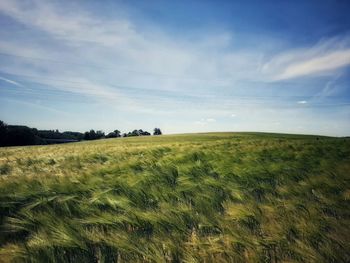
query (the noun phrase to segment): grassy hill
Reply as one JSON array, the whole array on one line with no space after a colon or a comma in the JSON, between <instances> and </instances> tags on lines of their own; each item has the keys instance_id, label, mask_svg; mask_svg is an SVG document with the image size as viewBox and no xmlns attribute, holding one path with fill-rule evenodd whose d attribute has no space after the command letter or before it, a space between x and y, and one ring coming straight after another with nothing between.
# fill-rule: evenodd
<instances>
[{"instance_id":1,"label":"grassy hill","mask_svg":"<svg viewBox=\"0 0 350 263\"><path fill-rule=\"evenodd\" d=\"M350 139L294 135L239 133L211 133L114 139L59 145L0 148L0 262L350 262Z\"/></svg>"}]
</instances>

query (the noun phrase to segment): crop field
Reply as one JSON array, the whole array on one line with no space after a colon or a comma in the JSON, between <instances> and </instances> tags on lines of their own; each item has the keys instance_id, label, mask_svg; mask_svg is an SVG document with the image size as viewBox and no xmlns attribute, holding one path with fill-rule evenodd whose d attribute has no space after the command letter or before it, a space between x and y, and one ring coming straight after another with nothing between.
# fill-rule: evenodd
<instances>
[{"instance_id":1,"label":"crop field","mask_svg":"<svg viewBox=\"0 0 350 263\"><path fill-rule=\"evenodd\" d=\"M110 139L57 145L0 148L0 262L339 262L350 262L350 139L342 138L256 133L207 133Z\"/></svg>"}]
</instances>

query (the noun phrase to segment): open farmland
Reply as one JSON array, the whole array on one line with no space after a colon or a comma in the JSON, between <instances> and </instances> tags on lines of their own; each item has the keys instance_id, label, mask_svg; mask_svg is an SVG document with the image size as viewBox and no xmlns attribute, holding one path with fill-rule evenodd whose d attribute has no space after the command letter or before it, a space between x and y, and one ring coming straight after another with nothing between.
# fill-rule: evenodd
<instances>
[{"instance_id":1,"label":"open farmland","mask_svg":"<svg viewBox=\"0 0 350 263\"><path fill-rule=\"evenodd\" d=\"M208 133L99 140L61 145L14 147L0 149L0 262L350 262L350 139L312 136L248 133Z\"/></svg>"}]
</instances>

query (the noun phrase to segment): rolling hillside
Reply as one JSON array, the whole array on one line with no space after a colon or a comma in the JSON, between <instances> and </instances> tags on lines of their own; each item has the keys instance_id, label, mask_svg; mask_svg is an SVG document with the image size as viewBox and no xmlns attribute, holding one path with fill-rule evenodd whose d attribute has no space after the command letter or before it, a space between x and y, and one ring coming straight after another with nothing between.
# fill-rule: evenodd
<instances>
[{"instance_id":1,"label":"rolling hillside","mask_svg":"<svg viewBox=\"0 0 350 263\"><path fill-rule=\"evenodd\" d=\"M209 133L100 140L59 145L0 148L0 262L350 262L350 139L312 136L250 133Z\"/></svg>"}]
</instances>

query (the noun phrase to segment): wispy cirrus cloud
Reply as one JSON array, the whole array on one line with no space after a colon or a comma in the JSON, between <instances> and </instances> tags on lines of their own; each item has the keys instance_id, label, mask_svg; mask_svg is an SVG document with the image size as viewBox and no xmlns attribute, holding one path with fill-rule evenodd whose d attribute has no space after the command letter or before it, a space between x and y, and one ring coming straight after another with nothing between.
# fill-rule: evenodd
<instances>
[{"instance_id":1,"label":"wispy cirrus cloud","mask_svg":"<svg viewBox=\"0 0 350 263\"><path fill-rule=\"evenodd\" d=\"M280 80L311 75L321 74L328 74L333 71L340 68L345 66L350 65L350 49L345 49L347 50L337 51L331 52L322 56L313 58L309 60L294 63L288 66L281 74L276 77L276 80Z\"/></svg>"},{"instance_id":2,"label":"wispy cirrus cloud","mask_svg":"<svg viewBox=\"0 0 350 263\"><path fill-rule=\"evenodd\" d=\"M36 28L52 35L58 38L74 42L80 41L80 42L84 41L97 43L108 46L117 44L126 41L134 36L134 32L127 20L120 19L107 23L101 19L97 20L92 18L89 13L79 7L79 5L71 5L71 8L64 8L60 5L46 2L34 1L16 1L3 0L0 4L0 11L27 26ZM32 11L28 12L28 7L29 5Z\"/></svg>"},{"instance_id":3,"label":"wispy cirrus cloud","mask_svg":"<svg viewBox=\"0 0 350 263\"><path fill-rule=\"evenodd\" d=\"M335 71L350 64L350 37L326 39L309 48L296 49L287 49L279 54L272 54L266 63L262 63L263 51L243 50L236 51L230 47L233 40L231 34L227 32L217 35L210 34L195 41L189 42L173 38L156 30L140 28L128 20L120 17L108 20L94 15L81 8L69 8L49 2L32 1L31 12L27 11L28 2L3 0L0 4L0 12L4 13L13 19L29 28L42 31L61 42L60 53L74 54L103 67L115 68L120 73L119 80L125 81L126 85L138 86L141 81L145 88L158 86L164 89L186 90L200 83L202 91L214 85L219 86L230 86L239 80L266 81L280 81L302 77L331 74ZM55 49L49 49L47 53L56 58L60 56ZM0 42L9 52L16 46ZM19 54L25 52L21 47L11 53ZM41 48L39 52L44 53Z\"/></svg>"},{"instance_id":4,"label":"wispy cirrus cloud","mask_svg":"<svg viewBox=\"0 0 350 263\"><path fill-rule=\"evenodd\" d=\"M268 62L263 65L262 72L273 81L278 81L302 77L307 77L327 75L333 75L335 71L339 70L344 67L350 65L350 37L334 38L322 41L312 47L294 50L288 50L278 55L273 56Z\"/></svg>"},{"instance_id":5,"label":"wispy cirrus cloud","mask_svg":"<svg viewBox=\"0 0 350 263\"><path fill-rule=\"evenodd\" d=\"M130 82L126 85L134 85L141 78L144 86L161 86L161 89L181 89L188 90L187 86L194 86L200 83L202 87L216 85L227 85L240 78L250 78L252 72L257 70L262 55L260 51L255 52L235 51L228 48L233 41L230 32L223 32L217 33L210 31L204 35L198 36L193 40L179 39L154 28L136 24L119 16L112 19L104 19L71 3L69 7L49 2L31 1L31 11L27 12L28 2L3 0L0 4L0 11L31 30L41 31L48 35L55 40L51 49L46 44L45 49L49 49L47 58L54 57L63 58L66 52L73 57L82 59L81 64L86 61L105 68L113 68L122 76L118 79ZM13 43L9 45L0 43L9 52L17 55L23 53L22 46L16 49ZM37 52L26 51L24 55L32 53L36 54L46 53L41 50ZM34 49L39 47L35 45Z\"/></svg>"},{"instance_id":6,"label":"wispy cirrus cloud","mask_svg":"<svg viewBox=\"0 0 350 263\"><path fill-rule=\"evenodd\" d=\"M1 80L3 81L19 87L23 87L23 85L16 81L8 79L9 78L0 77L0 81Z\"/></svg>"}]
</instances>

